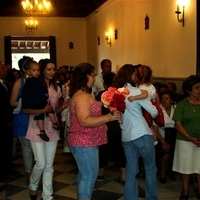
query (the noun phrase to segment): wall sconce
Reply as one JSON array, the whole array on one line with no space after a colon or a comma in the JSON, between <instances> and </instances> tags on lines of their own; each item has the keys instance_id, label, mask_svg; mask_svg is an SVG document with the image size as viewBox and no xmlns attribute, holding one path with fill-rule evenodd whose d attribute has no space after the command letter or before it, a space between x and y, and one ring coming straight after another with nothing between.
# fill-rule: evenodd
<instances>
[{"instance_id":1,"label":"wall sconce","mask_svg":"<svg viewBox=\"0 0 200 200\"><path fill-rule=\"evenodd\" d=\"M181 13L180 8L179 10L179 5L177 5L177 10L175 12L177 15L177 20L181 23L182 23L183 28L185 24L184 15L185 7L183 4L183 9ZM181 14L182 13L182 18L181 20L179 16Z\"/></svg>"},{"instance_id":2,"label":"wall sconce","mask_svg":"<svg viewBox=\"0 0 200 200\"><path fill-rule=\"evenodd\" d=\"M31 19L27 19L25 22L26 26L26 31L27 29L28 33L33 33L34 30L37 30L38 26L38 21L30 18Z\"/></svg>"},{"instance_id":3,"label":"wall sconce","mask_svg":"<svg viewBox=\"0 0 200 200\"><path fill-rule=\"evenodd\" d=\"M107 42L107 45L108 43L111 47L111 34L107 32L106 33L106 37L105 38Z\"/></svg>"}]
</instances>

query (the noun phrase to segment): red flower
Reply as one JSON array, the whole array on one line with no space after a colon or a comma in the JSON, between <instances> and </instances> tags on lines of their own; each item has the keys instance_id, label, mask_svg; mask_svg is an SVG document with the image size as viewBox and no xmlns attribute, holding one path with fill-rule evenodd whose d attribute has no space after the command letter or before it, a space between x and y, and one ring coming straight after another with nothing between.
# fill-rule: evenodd
<instances>
[{"instance_id":1,"label":"red flower","mask_svg":"<svg viewBox=\"0 0 200 200\"><path fill-rule=\"evenodd\" d=\"M115 94L114 93L113 98L111 102L110 106L115 108L117 110L121 112L123 112L125 109L126 108L125 103L125 96L122 94Z\"/></svg>"},{"instance_id":2,"label":"red flower","mask_svg":"<svg viewBox=\"0 0 200 200\"><path fill-rule=\"evenodd\" d=\"M125 97L128 93L129 95L129 90L126 88L118 88L118 89L113 87L109 87L108 90L103 93L101 97L101 100L104 106L105 107L109 109L112 112L116 110L123 112L125 109L126 108L125 103Z\"/></svg>"}]
</instances>

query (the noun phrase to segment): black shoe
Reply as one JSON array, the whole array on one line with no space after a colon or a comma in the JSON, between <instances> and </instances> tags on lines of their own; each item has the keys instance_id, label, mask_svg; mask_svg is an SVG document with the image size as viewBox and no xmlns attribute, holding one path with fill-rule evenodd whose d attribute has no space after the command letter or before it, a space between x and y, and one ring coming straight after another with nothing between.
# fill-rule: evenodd
<instances>
[{"instance_id":1,"label":"black shoe","mask_svg":"<svg viewBox=\"0 0 200 200\"><path fill-rule=\"evenodd\" d=\"M41 130L39 135L38 133L38 136L43 140L47 142L48 140L49 142L49 138L46 134L44 130Z\"/></svg>"},{"instance_id":2,"label":"black shoe","mask_svg":"<svg viewBox=\"0 0 200 200\"><path fill-rule=\"evenodd\" d=\"M172 171L167 171L167 176L173 181L175 181L176 180L175 173Z\"/></svg>"},{"instance_id":3,"label":"black shoe","mask_svg":"<svg viewBox=\"0 0 200 200\"><path fill-rule=\"evenodd\" d=\"M160 183L165 184L167 182L166 178L159 178Z\"/></svg>"},{"instance_id":4,"label":"black shoe","mask_svg":"<svg viewBox=\"0 0 200 200\"><path fill-rule=\"evenodd\" d=\"M118 180L117 181L117 182L123 185L125 185L125 181L121 181L120 179Z\"/></svg>"},{"instance_id":5,"label":"black shoe","mask_svg":"<svg viewBox=\"0 0 200 200\"><path fill-rule=\"evenodd\" d=\"M36 200L37 198L37 194L35 195L31 195L29 192L29 196L31 200Z\"/></svg>"},{"instance_id":6,"label":"black shoe","mask_svg":"<svg viewBox=\"0 0 200 200\"><path fill-rule=\"evenodd\" d=\"M181 197L180 195L179 200L188 200L188 193L187 195L183 195L183 190L181 193Z\"/></svg>"},{"instance_id":7,"label":"black shoe","mask_svg":"<svg viewBox=\"0 0 200 200\"><path fill-rule=\"evenodd\" d=\"M97 177L97 181L104 181L104 176L102 175Z\"/></svg>"},{"instance_id":8,"label":"black shoe","mask_svg":"<svg viewBox=\"0 0 200 200\"><path fill-rule=\"evenodd\" d=\"M200 200L200 194L198 192L196 196L198 200L199 198Z\"/></svg>"},{"instance_id":9,"label":"black shoe","mask_svg":"<svg viewBox=\"0 0 200 200\"><path fill-rule=\"evenodd\" d=\"M56 130L60 131L60 127L58 123L53 123L53 128Z\"/></svg>"}]
</instances>

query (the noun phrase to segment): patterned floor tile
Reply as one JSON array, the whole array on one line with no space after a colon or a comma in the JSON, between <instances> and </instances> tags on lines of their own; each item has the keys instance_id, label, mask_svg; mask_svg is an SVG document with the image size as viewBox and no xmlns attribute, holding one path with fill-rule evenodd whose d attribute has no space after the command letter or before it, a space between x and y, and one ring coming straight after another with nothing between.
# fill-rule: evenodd
<instances>
[{"instance_id":1,"label":"patterned floor tile","mask_svg":"<svg viewBox=\"0 0 200 200\"><path fill-rule=\"evenodd\" d=\"M76 188L76 184L75 186L77 172L78 172L75 161L70 153L63 153L63 141L59 142L56 154L54 166L54 192L56 200L77 200ZM13 160L14 168L20 172L19 174L11 175L7 177L6 183L0 183L0 197L9 200L29 200L29 190L26 184L26 174L24 169L23 162L20 145L18 143L17 147L17 151ZM124 186L118 183L117 181L119 177L119 170L114 165L112 161L110 161L108 167L106 167L104 172L105 180L100 182L97 181L94 188L92 200L124 200ZM161 184L158 179L158 200L175 200L179 198L181 190L181 176L178 174L176 174L176 181L173 181L168 178L166 184ZM141 174L137 178L139 186L139 196L138 200L145 200L145 181ZM189 196L191 200L197 199L195 194L193 186L190 186L190 194ZM38 190L38 200L41 199L42 184L40 183Z\"/></svg>"}]
</instances>

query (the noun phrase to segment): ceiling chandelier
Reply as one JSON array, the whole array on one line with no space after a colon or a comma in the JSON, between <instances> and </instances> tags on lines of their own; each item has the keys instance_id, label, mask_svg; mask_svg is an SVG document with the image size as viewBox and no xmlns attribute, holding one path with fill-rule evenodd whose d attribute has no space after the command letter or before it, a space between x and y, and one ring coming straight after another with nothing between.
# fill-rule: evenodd
<instances>
[{"instance_id":1,"label":"ceiling chandelier","mask_svg":"<svg viewBox=\"0 0 200 200\"><path fill-rule=\"evenodd\" d=\"M25 21L26 27L26 31L27 29L28 33L32 33L34 31L32 30L37 30L38 26L38 21L30 18L31 19L29 19Z\"/></svg>"},{"instance_id":2,"label":"ceiling chandelier","mask_svg":"<svg viewBox=\"0 0 200 200\"><path fill-rule=\"evenodd\" d=\"M26 14L30 16L36 16L45 15L49 14L49 13L51 9L51 3L47 0L26 0L22 1L22 6L23 10L25 13Z\"/></svg>"}]
</instances>

